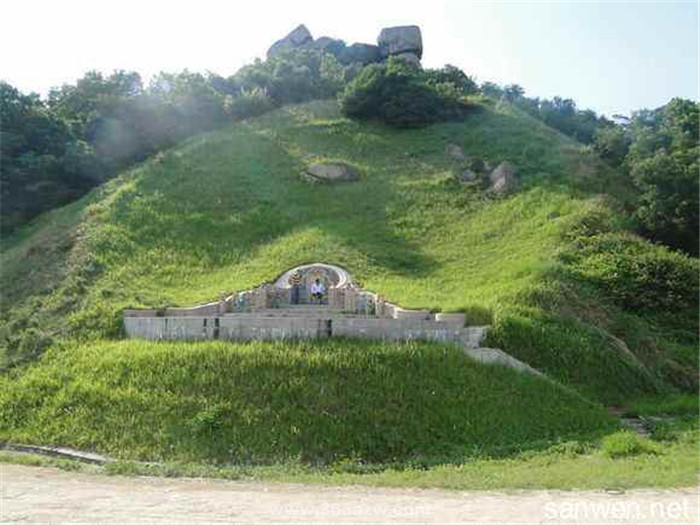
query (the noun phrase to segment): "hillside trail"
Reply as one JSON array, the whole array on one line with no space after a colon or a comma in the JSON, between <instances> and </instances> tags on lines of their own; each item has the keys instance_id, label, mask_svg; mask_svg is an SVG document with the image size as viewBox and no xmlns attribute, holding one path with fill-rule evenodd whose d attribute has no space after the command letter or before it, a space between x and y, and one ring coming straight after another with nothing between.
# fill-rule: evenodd
<instances>
[{"instance_id":1,"label":"hillside trail","mask_svg":"<svg viewBox=\"0 0 700 525\"><path fill-rule=\"evenodd\" d=\"M120 523L124 524L227 523L501 523L515 524L604 523L626 523L638 525L649 523L698 524L698 488L667 490L606 491L514 491L508 492L474 491L469 492L426 489L396 489L354 486L338 486L189 479L175 479L109 476L67 472L51 468L0 464L0 524L48 523Z\"/></svg>"}]
</instances>

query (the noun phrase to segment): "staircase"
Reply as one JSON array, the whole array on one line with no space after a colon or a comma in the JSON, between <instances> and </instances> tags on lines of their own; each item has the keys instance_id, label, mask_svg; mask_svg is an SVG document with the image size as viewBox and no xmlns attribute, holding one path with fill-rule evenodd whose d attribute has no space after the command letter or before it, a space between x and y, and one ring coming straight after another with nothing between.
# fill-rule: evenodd
<instances>
[{"instance_id":1,"label":"staircase","mask_svg":"<svg viewBox=\"0 0 700 525\"><path fill-rule=\"evenodd\" d=\"M339 309L333 309L326 305L319 305L302 304L298 305L289 305L282 308L272 308L226 313L222 317L243 317L290 318L321 319L346 318L369 318L374 317L361 314L352 313Z\"/></svg>"}]
</instances>

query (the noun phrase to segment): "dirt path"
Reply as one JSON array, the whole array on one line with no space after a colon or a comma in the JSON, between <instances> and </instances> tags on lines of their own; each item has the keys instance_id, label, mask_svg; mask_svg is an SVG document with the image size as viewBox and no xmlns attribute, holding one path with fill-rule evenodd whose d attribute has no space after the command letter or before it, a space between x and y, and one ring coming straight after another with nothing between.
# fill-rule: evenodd
<instances>
[{"instance_id":1,"label":"dirt path","mask_svg":"<svg viewBox=\"0 0 700 525\"><path fill-rule=\"evenodd\" d=\"M698 523L698 489L688 489L669 491L636 491L624 493L543 491L502 493L407 489L382 489L366 487L338 487L307 485L179 479L111 477L65 472L56 469L0 464L0 523L174 523L300 523L510 523L514 524L553 523Z\"/></svg>"}]
</instances>

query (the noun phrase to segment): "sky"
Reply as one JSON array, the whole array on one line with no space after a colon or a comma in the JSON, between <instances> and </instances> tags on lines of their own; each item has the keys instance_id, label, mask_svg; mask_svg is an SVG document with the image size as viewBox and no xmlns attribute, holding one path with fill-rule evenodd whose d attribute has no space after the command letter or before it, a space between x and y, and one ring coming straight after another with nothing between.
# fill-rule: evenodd
<instances>
[{"instance_id":1,"label":"sky","mask_svg":"<svg viewBox=\"0 0 700 525\"><path fill-rule=\"evenodd\" d=\"M635 109L659 107L675 96L698 100L699 22L697 1L660 0L656 1L445 1L435 0L409 1L352 0L341 2L325 1L143 0L9 0L0 7L0 77L21 90L46 95L51 87L74 82L90 69L109 73L115 69L136 70L146 79L158 71L211 71L226 77L257 57L264 58L267 47L303 22L315 38L325 35L353 42L374 43L382 27L413 24L421 26L424 48L423 67L458 66L479 81L521 84L528 96L573 98L580 109L591 109L607 115L628 114Z\"/></svg>"}]
</instances>

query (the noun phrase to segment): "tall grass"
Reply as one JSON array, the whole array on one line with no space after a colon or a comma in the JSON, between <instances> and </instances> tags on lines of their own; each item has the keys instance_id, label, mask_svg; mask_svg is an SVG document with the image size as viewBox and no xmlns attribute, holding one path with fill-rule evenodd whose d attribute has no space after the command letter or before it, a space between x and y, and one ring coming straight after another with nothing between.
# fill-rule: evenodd
<instances>
[{"instance_id":1,"label":"tall grass","mask_svg":"<svg viewBox=\"0 0 700 525\"><path fill-rule=\"evenodd\" d=\"M50 350L38 363L0 378L0 440L57 444L95 450L125 459L265 463L299 460L305 463L331 463L343 458L353 461L401 462L426 458L452 460L476 455L501 454L533 444L579 436L595 436L615 427L605 410L552 382L499 366L480 365L468 359L458 348L428 343L392 344L337 340L311 343L158 343L138 341L102 342Z\"/></svg>"}]
</instances>

